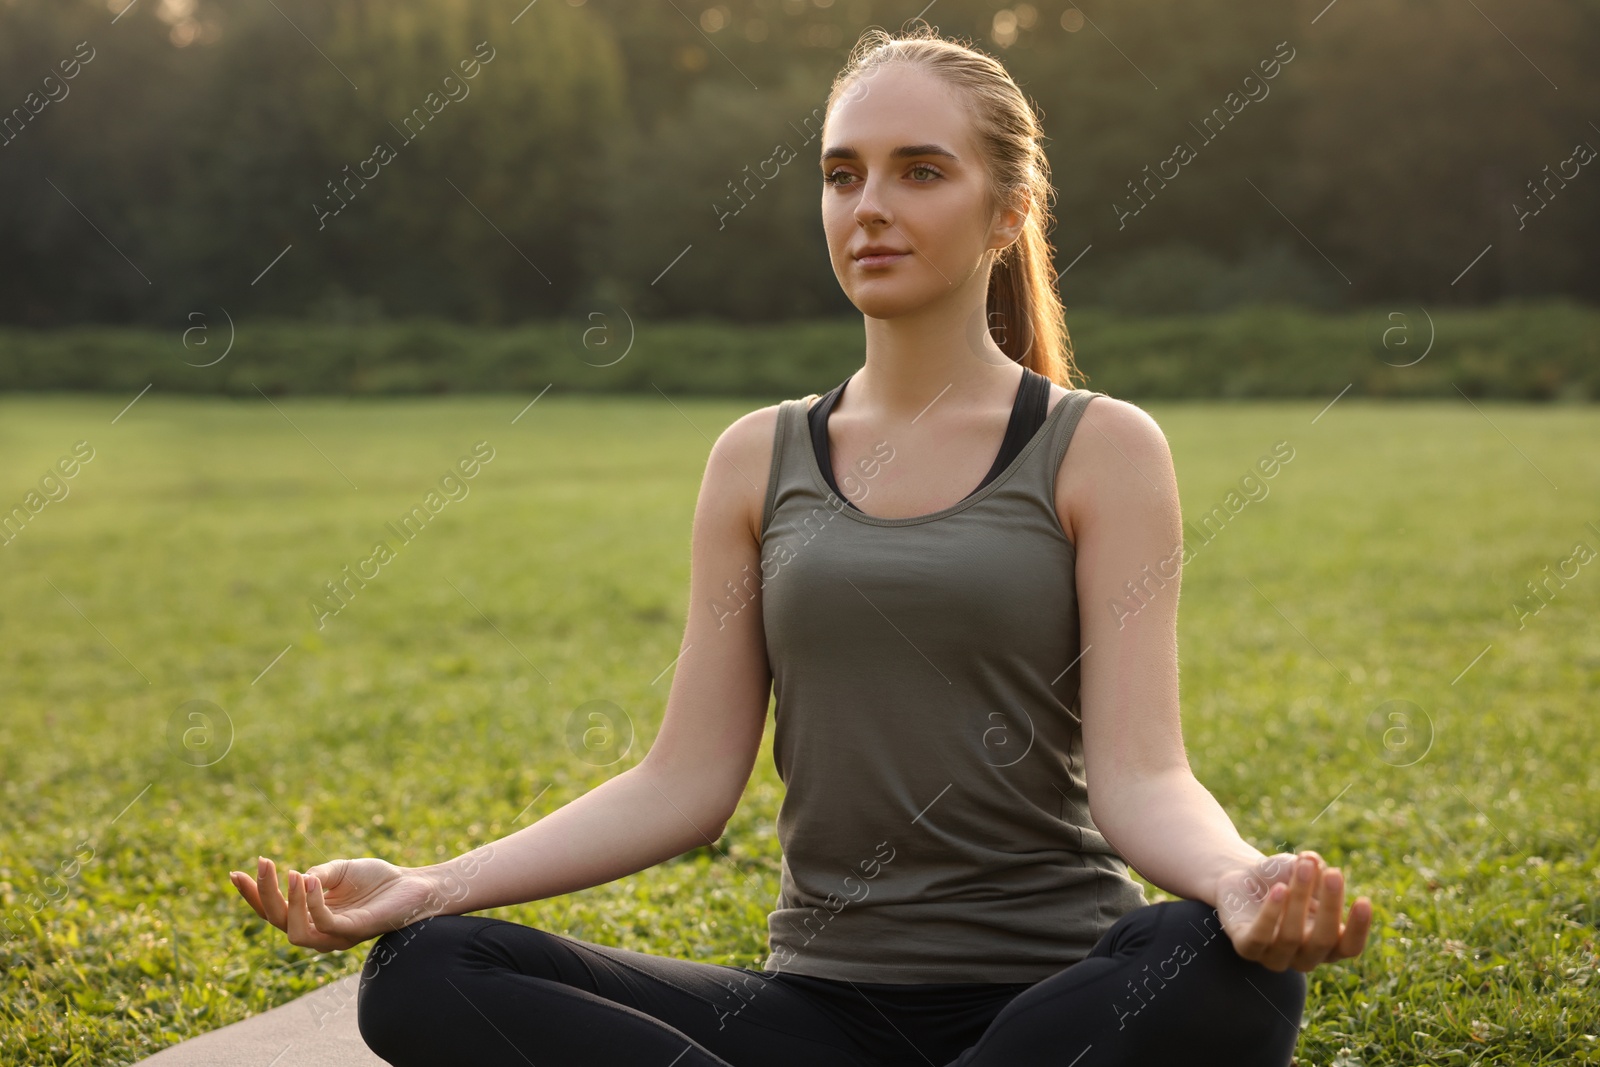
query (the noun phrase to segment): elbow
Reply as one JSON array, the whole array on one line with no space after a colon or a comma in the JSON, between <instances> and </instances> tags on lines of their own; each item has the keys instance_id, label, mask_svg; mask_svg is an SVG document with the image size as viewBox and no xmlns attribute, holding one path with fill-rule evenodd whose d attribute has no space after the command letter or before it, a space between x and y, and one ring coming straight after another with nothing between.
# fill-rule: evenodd
<instances>
[{"instance_id":1,"label":"elbow","mask_svg":"<svg viewBox=\"0 0 1600 1067\"><path fill-rule=\"evenodd\" d=\"M1134 835L1133 828L1158 825L1163 817L1162 810L1169 797L1177 797L1184 792L1183 779L1193 780L1192 772L1186 765L1143 774L1128 775L1105 784L1101 789L1089 789L1089 814L1094 826L1117 852L1126 857L1124 847Z\"/></svg>"},{"instance_id":2,"label":"elbow","mask_svg":"<svg viewBox=\"0 0 1600 1067\"><path fill-rule=\"evenodd\" d=\"M1110 847L1120 855L1125 857L1125 853L1119 843L1119 834L1113 811L1109 810L1112 806L1106 803L1096 804L1091 803L1089 814L1091 823Z\"/></svg>"},{"instance_id":3,"label":"elbow","mask_svg":"<svg viewBox=\"0 0 1600 1067\"><path fill-rule=\"evenodd\" d=\"M687 779L673 774L658 774L648 755L625 774L640 774L650 786L643 796L646 804L675 811L690 848L703 847L714 843L723 836L735 810L738 798L731 804L723 798L709 795L704 779Z\"/></svg>"},{"instance_id":4,"label":"elbow","mask_svg":"<svg viewBox=\"0 0 1600 1067\"><path fill-rule=\"evenodd\" d=\"M694 851L698 849L715 847L726 831L727 820L710 820L703 818L694 818L692 828L685 826L685 832L679 854Z\"/></svg>"},{"instance_id":5,"label":"elbow","mask_svg":"<svg viewBox=\"0 0 1600 1067\"><path fill-rule=\"evenodd\" d=\"M1090 820L1103 837L1115 847L1114 839L1119 831L1121 817L1126 806L1126 791L1110 781L1091 787L1088 791L1088 807Z\"/></svg>"},{"instance_id":6,"label":"elbow","mask_svg":"<svg viewBox=\"0 0 1600 1067\"><path fill-rule=\"evenodd\" d=\"M721 808L714 815L701 819L696 820L700 838L704 844L710 844L720 840L725 833L732 816L732 812L728 811L724 814Z\"/></svg>"}]
</instances>

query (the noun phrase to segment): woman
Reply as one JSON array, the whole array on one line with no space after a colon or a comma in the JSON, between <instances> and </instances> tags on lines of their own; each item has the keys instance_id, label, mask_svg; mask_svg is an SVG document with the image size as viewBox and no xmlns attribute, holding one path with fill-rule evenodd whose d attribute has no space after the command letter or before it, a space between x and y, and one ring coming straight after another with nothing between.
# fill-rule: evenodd
<instances>
[{"instance_id":1,"label":"woman","mask_svg":"<svg viewBox=\"0 0 1600 1067\"><path fill-rule=\"evenodd\" d=\"M290 877L285 901L270 860L234 883L256 911L303 947L343 950L379 934L362 974L358 1016L363 1039L390 1064L633 1064L738 1067L1288 1064L1295 1046L1309 969L1362 951L1372 912L1362 896L1342 922L1344 881L1314 853L1266 856L1246 843L1187 766L1178 717L1175 569L1181 531L1175 476L1163 433L1140 408L1069 384L1073 369L1046 241L1050 187L1035 113L997 61L924 29L909 38L869 32L832 88L824 130L822 213L834 271L866 322L866 364L832 392L750 412L721 434L701 488L693 532L691 602L682 656L657 740L643 761L539 821L483 849L432 867L401 869L374 858L331 861ZM787 787L777 826L784 853L779 904L769 917L770 957L760 971L621 950L467 912L551 897L625 876L719 838L746 784L762 735L769 691L776 693L775 763ZM1148 904L1127 863L1180 899Z\"/></svg>"}]
</instances>

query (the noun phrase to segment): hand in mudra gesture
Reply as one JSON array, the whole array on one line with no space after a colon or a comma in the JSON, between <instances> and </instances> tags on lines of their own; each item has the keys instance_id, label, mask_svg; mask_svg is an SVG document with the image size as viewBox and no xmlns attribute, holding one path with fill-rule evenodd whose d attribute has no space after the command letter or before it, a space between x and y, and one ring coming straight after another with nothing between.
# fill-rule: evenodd
<instances>
[{"instance_id":1,"label":"hand in mudra gesture","mask_svg":"<svg viewBox=\"0 0 1600 1067\"><path fill-rule=\"evenodd\" d=\"M230 881L260 917L287 933L290 943L323 952L341 950L427 917L440 903L436 889L413 869L399 867L377 858L338 859L313 867L305 873L289 870L287 900L280 892L277 872L272 860L260 856L255 880L240 871L230 872Z\"/></svg>"},{"instance_id":2,"label":"hand in mudra gesture","mask_svg":"<svg viewBox=\"0 0 1600 1067\"><path fill-rule=\"evenodd\" d=\"M1372 920L1372 901L1363 895L1352 902L1347 922L1341 922L1345 889L1343 874L1337 867L1325 867L1319 854L1308 850L1297 854L1273 854L1252 868L1240 867L1219 878L1216 910L1239 956L1254 960L1277 972L1292 968L1307 972L1322 964L1358 955L1364 949Z\"/></svg>"}]
</instances>

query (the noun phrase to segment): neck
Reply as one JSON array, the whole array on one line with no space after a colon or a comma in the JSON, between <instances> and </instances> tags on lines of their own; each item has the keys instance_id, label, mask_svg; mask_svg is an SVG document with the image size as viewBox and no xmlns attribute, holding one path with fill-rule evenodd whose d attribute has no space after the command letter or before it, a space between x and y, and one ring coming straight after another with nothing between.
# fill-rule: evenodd
<instances>
[{"instance_id":1,"label":"neck","mask_svg":"<svg viewBox=\"0 0 1600 1067\"><path fill-rule=\"evenodd\" d=\"M889 319L865 317L866 355L864 368L852 377L846 394L851 408L887 422L909 421L933 405L945 410L956 408L1010 407L1022 368L1003 352L987 331L983 302L970 308L946 299L918 312Z\"/></svg>"}]
</instances>

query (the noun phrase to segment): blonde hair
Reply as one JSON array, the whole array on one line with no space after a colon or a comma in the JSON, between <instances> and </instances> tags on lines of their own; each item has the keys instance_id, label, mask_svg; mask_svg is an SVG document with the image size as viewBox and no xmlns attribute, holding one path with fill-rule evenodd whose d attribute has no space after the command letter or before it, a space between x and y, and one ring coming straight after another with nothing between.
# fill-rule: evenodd
<instances>
[{"instance_id":1,"label":"blonde hair","mask_svg":"<svg viewBox=\"0 0 1600 1067\"><path fill-rule=\"evenodd\" d=\"M1025 193L1032 199L1028 219L1018 238L995 256L986 299L986 322L993 340L1009 358L1067 388L1074 388L1074 377L1085 377L1075 363L1063 309L1056 287L1048 232L1054 224L1050 206L1055 194L1042 144L1044 136L1037 114L1001 62L963 42L942 37L925 23L905 35L895 36L876 26L862 34L831 86L826 111L860 78L893 62L907 63L944 79L969 102L977 141L984 153L992 206L1011 203Z\"/></svg>"}]
</instances>

